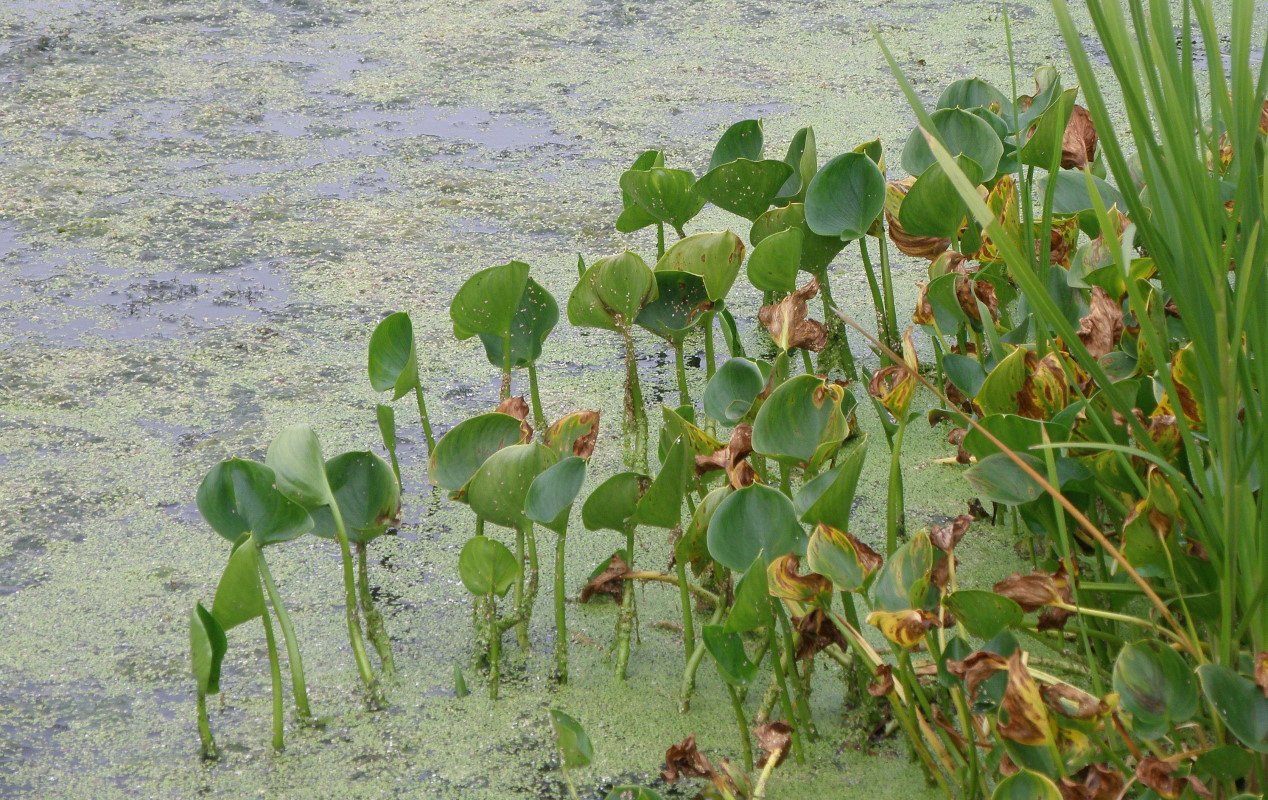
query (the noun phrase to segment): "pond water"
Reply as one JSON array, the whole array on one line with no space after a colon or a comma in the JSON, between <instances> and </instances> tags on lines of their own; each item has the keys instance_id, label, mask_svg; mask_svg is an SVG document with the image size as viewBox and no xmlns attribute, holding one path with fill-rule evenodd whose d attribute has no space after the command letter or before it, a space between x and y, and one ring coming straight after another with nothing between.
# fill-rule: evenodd
<instances>
[{"instance_id":1,"label":"pond water","mask_svg":"<svg viewBox=\"0 0 1268 800\"><path fill-rule=\"evenodd\" d=\"M640 635L627 684L614 681L606 653L615 619L611 605L569 605L574 682L562 688L544 681L552 643L545 591L528 658L511 649L502 701L453 694L453 665L469 662L470 605L456 575L457 552L472 530L470 514L428 490L419 433L406 405L399 408L407 496L401 535L374 542L371 569L401 670L387 712L365 714L346 642L335 547L310 538L280 549L270 559L299 631L320 729L290 729L284 755L268 749L268 677L263 640L253 630L235 629L212 724L226 757L211 767L198 761L186 618L195 599L210 600L226 549L193 508L194 487L211 464L233 455L258 458L277 429L304 420L319 428L327 454L378 445L364 350L373 323L392 310L413 312L437 432L497 401L497 377L473 342L453 343L447 301L470 272L517 257L560 299L570 291L578 251L590 258L627 247L650 251L651 238L616 234L617 176L639 151L659 146L672 164L702 170L716 136L732 121L764 116L769 147L779 151L797 126L814 124L825 156L880 135L894 160L912 121L867 30L877 24L922 93L975 73L1007 86L1003 28L996 2L618 2L614 0L482 0L457 4L396 0L125 0L108 3L10 0L0 7L0 562L0 796L7 798L161 797L526 798L561 796L545 710L561 707L588 726L598 757L576 780L594 798L615 780L655 782L665 748L693 731L711 756L737 756L729 709L718 677L706 666L692 713L675 712L680 653L672 592L657 585L640 590ZM824 669L816 679L816 715L822 734L809 765L780 767L770 797L920 797L927 790L899 741L873 741L842 711L840 678ZM540 365L548 416L593 407L606 415L594 474L617 470L620 369L615 336L558 329ZM908 434L909 521L916 526L963 512L968 491L955 469L940 464L942 431ZM1046 2L1025 0L1011 9L1023 69L1063 60ZM967 573L988 583L1016 566L1004 532L983 526L961 547ZM856 533L875 544L884 524L883 458L874 453L863 480ZM619 542L606 534L573 533L570 594ZM834 293L850 310L869 317L858 265L847 251L833 269ZM640 338L651 395L669 390L673 364L653 341ZM897 265L901 308L910 307L922 265ZM641 559L660 567L667 551L661 533L640 534ZM759 298L742 292L732 305L750 334ZM741 221L710 208L692 229L718 229Z\"/></svg>"}]
</instances>

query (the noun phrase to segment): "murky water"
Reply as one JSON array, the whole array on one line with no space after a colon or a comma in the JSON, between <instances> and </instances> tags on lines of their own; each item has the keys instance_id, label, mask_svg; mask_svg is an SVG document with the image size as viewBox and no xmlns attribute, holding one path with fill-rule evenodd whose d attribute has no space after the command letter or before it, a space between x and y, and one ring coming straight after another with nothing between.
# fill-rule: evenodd
<instances>
[{"instance_id":1,"label":"murky water","mask_svg":"<svg viewBox=\"0 0 1268 800\"><path fill-rule=\"evenodd\" d=\"M212 768L198 763L185 622L192 602L209 599L226 550L191 505L196 483L211 464L230 455L257 457L278 428L301 419L317 425L328 453L378 445L363 349L374 322L393 309L413 311L439 431L496 401L497 377L473 344L450 339L447 300L470 271L518 257L559 298L567 297L578 251L591 257L652 242L615 233L618 173L645 147L663 147L671 164L702 170L717 133L734 120L762 115L773 151L801 124L814 124L825 156L879 135L893 146L911 122L866 28L878 24L923 92L975 73L1006 85L1002 27L995 2L657 2L490 0L462 4L391 0L122 0L112 3L11 0L0 7L0 543L0 797L346 797L524 798L560 796L544 710L558 705L585 722L597 747L597 764L576 776L592 797L616 778L653 781L665 747L693 731L710 754L736 756L726 695L708 667L692 714L674 712L681 645L654 622L675 617L672 595L654 587L641 593L642 627L628 685L613 682L604 651L614 624L611 607L570 606L575 682L563 690L542 682L552 640L541 609L531 658L512 657L503 701L452 698L452 665L468 661L469 608L454 566L471 517L427 491L417 430L406 404L398 408L408 497L401 535L374 543L374 572L402 672L387 713L359 711L341 609L335 548L311 538L280 548L270 559L301 636L321 730L291 730L285 755L268 750L268 679L260 636L236 629L211 721L227 757ZM822 669L816 712L824 733L811 767L781 767L771 797L922 796L919 774L893 741L863 746L841 725L839 682ZM598 407L609 419L595 472L616 469L619 371L614 338L559 329L541 362L547 414ZM909 434L912 522L961 512L966 492L954 470L934 464L940 433ZM1046 63L1060 52L1045 3L1029 0L1012 9L1022 64ZM965 569L986 581L1012 567L1001 534L984 531L965 545ZM573 533L570 591L618 544L604 534ZM875 538L884 512L879 453L864 479L858 533ZM839 260L834 292L866 318L860 274L849 253ZM656 343L641 339L649 381L667 388L672 365ZM661 534L643 534L644 558L659 565L665 551ZM907 305L919 265L901 264L898 281ZM740 292L733 306L750 328L757 297ZM695 230L742 222L710 209Z\"/></svg>"}]
</instances>

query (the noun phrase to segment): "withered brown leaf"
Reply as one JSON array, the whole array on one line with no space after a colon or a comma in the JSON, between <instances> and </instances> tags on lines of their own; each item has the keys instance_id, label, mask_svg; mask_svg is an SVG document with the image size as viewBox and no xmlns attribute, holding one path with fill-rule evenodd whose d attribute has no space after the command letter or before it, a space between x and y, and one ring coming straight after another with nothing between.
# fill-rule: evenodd
<instances>
[{"instance_id":1,"label":"withered brown leaf","mask_svg":"<svg viewBox=\"0 0 1268 800\"><path fill-rule=\"evenodd\" d=\"M668 783L674 783L681 777L698 777L711 778L716 775L716 771L707 757L700 753L697 747L695 733L667 749L665 757L665 767L662 771L662 776Z\"/></svg>"},{"instance_id":2,"label":"withered brown leaf","mask_svg":"<svg viewBox=\"0 0 1268 800\"><path fill-rule=\"evenodd\" d=\"M1136 779L1168 800L1179 798L1187 786L1192 788L1195 793L1202 797L1212 797L1211 791L1194 775L1183 776L1173 775L1176 768L1171 762L1151 755L1140 760L1135 772Z\"/></svg>"},{"instance_id":3,"label":"withered brown leaf","mask_svg":"<svg viewBox=\"0 0 1268 800\"><path fill-rule=\"evenodd\" d=\"M821 608L816 607L803 617L793 617L794 626L800 636L796 651L796 660L803 660L811 658L820 651L834 644L838 645L843 650L848 649L848 643L838 628L834 625Z\"/></svg>"},{"instance_id":4,"label":"withered brown leaf","mask_svg":"<svg viewBox=\"0 0 1268 800\"><path fill-rule=\"evenodd\" d=\"M827 344L827 330L823 323L808 318L807 301L817 295L819 290L817 279L812 277L807 284L778 302L761 308L758 315L760 321L765 327L776 344L785 351L797 347L817 352L822 351Z\"/></svg>"},{"instance_id":5,"label":"withered brown leaf","mask_svg":"<svg viewBox=\"0 0 1268 800\"><path fill-rule=\"evenodd\" d=\"M1108 765L1099 763L1090 765L1077 773L1071 778L1063 778L1058 785L1063 800L1117 800L1125 782L1123 775Z\"/></svg>"},{"instance_id":6,"label":"withered brown leaf","mask_svg":"<svg viewBox=\"0 0 1268 800\"><path fill-rule=\"evenodd\" d=\"M607 568L587 583L583 588L578 599L583 603L589 602L593 597L599 594L604 594L612 597L618 604L622 601L626 582L623 577L630 572L630 568L618 552L613 554Z\"/></svg>"},{"instance_id":7,"label":"withered brown leaf","mask_svg":"<svg viewBox=\"0 0 1268 800\"><path fill-rule=\"evenodd\" d=\"M1023 661L1022 650L1016 649L1008 661L1008 681L1000 707L1008 714L1008 722L1000 722L997 729L1000 735L1012 741L1031 746L1045 745L1052 741L1052 732L1046 708L1036 682Z\"/></svg>"},{"instance_id":8,"label":"withered brown leaf","mask_svg":"<svg viewBox=\"0 0 1268 800\"><path fill-rule=\"evenodd\" d=\"M882 697L888 695L893 691L895 683L892 672L892 665L883 663L877 666L874 675L874 680L869 683L866 688L869 694L874 697Z\"/></svg>"},{"instance_id":9,"label":"withered brown leaf","mask_svg":"<svg viewBox=\"0 0 1268 800\"><path fill-rule=\"evenodd\" d=\"M1088 110L1081 105L1075 104L1063 135L1060 168L1067 169L1081 169L1094 159L1098 138L1096 130Z\"/></svg>"},{"instance_id":10,"label":"withered brown leaf","mask_svg":"<svg viewBox=\"0 0 1268 800\"><path fill-rule=\"evenodd\" d=\"M784 721L773 721L760 726L752 731L764 753L757 763L758 768L763 767L771 757L775 757L775 767L783 762L787 756L791 739L792 727Z\"/></svg>"},{"instance_id":11,"label":"withered brown leaf","mask_svg":"<svg viewBox=\"0 0 1268 800\"><path fill-rule=\"evenodd\" d=\"M935 525L930 532L930 540L933 545L947 553L951 553L955 547L963 538L974 520L971 515L964 514L955 518L951 523L944 525Z\"/></svg>"},{"instance_id":12,"label":"withered brown leaf","mask_svg":"<svg viewBox=\"0 0 1268 800\"><path fill-rule=\"evenodd\" d=\"M986 651L976 651L961 661L946 661L946 667L949 673L965 680L970 701L975 699L977 690L981 683L993 675L1008 668L1008 661L1001 655Z\"/></svg>"},{"instance_id":13,"label":"withered brown leaf","mask_svg":"<svg viewBox=\"0 0 1268 800\"><path fill-rule=\"evenodd\" d=\"M1108 297L1104 289L1094 285L1089 306L1089 314L1081 319L1077 335L1092 356L1099 359L1113 351L1121 338L1124 327L1124 318L1120 303Z\"/></svg>"}]
</instances>

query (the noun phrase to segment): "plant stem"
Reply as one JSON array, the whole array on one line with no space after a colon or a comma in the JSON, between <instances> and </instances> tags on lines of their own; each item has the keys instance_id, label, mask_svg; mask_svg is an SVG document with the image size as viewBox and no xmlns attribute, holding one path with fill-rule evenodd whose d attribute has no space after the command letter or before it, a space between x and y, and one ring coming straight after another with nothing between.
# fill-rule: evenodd
<instances>
[{"instance_id":1,"label":"plant stem","mask_svg":"<svg viewBox=\"0 0 1268 800\"><path fill-rule=\"evenodd\" d=\"M395 676L395 667L390 638L386 631L383 618L373 601L369 585L367 559L367 546L365 542L356 542L358 562L358 580L361 611L366 623L366 632L380 658L383 675Z\"/></svg>"},{"instance_id":2,"label":"plant stem","mask_svg":"<svg viewBox=\"0 0 1268 800\"><path fill-rule=\"evenodd\" d=\"M637 368L637 359L632 335L628 329L622 328L621 333L624 341L626 373L625 394L625 420L628 430L632 430L634 437L634 450L631 467L645 473L647 456L644 441L646 434L646 418Z\"/></svg>"},{"instance_id":3,"label":"plant stem","mask_svg":"<svg viewBox=\"0 0 1268 800\"><path fill-rule=\"evenodd\" d=\"M622 680L626 679L628 661L630 654L630 641L634 615L634 587L632 583L623 594L621 607L618 620L616 644L617 652L617 660L616 664L618 677ZM635 525L628 522L625 530L627 543L626 554L626 562L632 570L634 563L634 539Z\"/></svg>"},{"instance_id":4,"label":"plant stem","mask_svg":"<svg viewBox=\"0 0 1268 800\"><path fill-rule=\"evenodd\" d=\"M371 710L376 710L383 705L384 699L365 650L365 643L359 617L357 611L357 598L351 550L342 514L337 503L333 502L328 505L332 514L342 558L346 613L351 647L366 694L367 707Z\"/></svg>"},{"instance_id":5,"label":"plant stem","mask_svg":"<svg viewBox=\"0 0 1268 800\"><path fill-rule=\"evenodd\" d=\"M866 244L867 237L865 236L859 239L859 247L865 272L873 302L878 335L892 348L896 348L891 331L888 326L885 310L885 305ZM888 358L882 354L882 364L888 363Z\"/></svg>"},{"instance_id":6,"label":"plant stem","mask_svg":"<svg viewBox=\"0 0 1268 800\"><path fill-rule=\"evenodd\" d=\"M261 549L257 553L257 561L269 600L277 617L288 654L288 660L297 712L302 722L307 723L312 717L307 694L305 676L297 641L290 617L283 603Z\"/></svg>"},{"instance_id":7,"label":"plant stem","mask_svg":"<svg viewBox=\"0 0 1268 800\"><path fill-rule=\"evenodd\" d=\"M802 748L800 734L797 724L797 717L794 710L788 685L782 662L781 653L775 632L776 624L774 612L770 611L767 629L768 645L771 656L771 662L780 691L780 701L783 714L792 728L791 733L795 758L799 764L804 762L804 753ZM771 600L773 604L778 600Z\"/></svg>"},{"instance_id":8,"label":"plant stem","mask_svg":"<svg viewBox=\"0 0 1268 800\"><path fill-rule=\"evenodd\" d=\"M766 785L773 770L783 753L782 749L777 749L768 754L766 763L760 774L752 795L755 800L766 797Z\"/></svg>"},{"instance_id":9,"label":"plant stem","mask_svg":"<svg viewBox=\"0 0 1268 800\"><path fill-rule=\"evenodd\" d=\"M887 238L883 232L879 237L880 265L882 288L886 314L886 327L889 332L890 339L895 345L890 349L897 349L900 343L899 334L893 290L892 273L890 262Z\"/></svg>"},{"instance_id":10,"label":"plant stem","mask_svg":"<svg viewBox=\"0 0 1268 800\"><path fill-rule=\"evenodd\" d=\"M691 405L691 399L688 390L683 351L681 342L672 342L671 345L675 355L675 364L680 406L684 406Z\"/></svg>"},{"instance_id":11,"label":"plant stem","mask_svg":"<svg viewBox=\"0 0 1268 800\"><path fill-rule=\"evenodd\" d=\"M899 420L897 431L891 444L891 453L887 501L886 528L886 556L892 557L897 548L899 537L905 533L905 502L900 457L904 434L908 419L905 413Z\"/></svg>"},{"instance_id":12,"label":"plant stem","mask_svg":"<svg viewBox=\"0 0 1268 800\"><path fill-rule=\"evenodd\" d=\"M843 371L848 378L857 379L857 372L845 329L840 319L832 310L835 304L832 298L830 284L825 270L823 279L819 284L823 309L828 331L829 344L821 354L819 361L819 371L830 375L833 357L836 356Z\"/></svg>"},{"instance_id":13,"label":"plant stem","mask_svg":"<svg viewBox=\"0 0 1268 800\"><path fill-rule=\"evenodd\" d=\"M535 423L539 431L543 431L547 428L547 423L542 406L539 391L537 372L535 362L529 362L527 366L527 370L529 378L530 394Z\"/></svg>"},{"instance_id":14,"label":"plant stem","mask_svg":"<svg viewBox=\"0 0 1268 800\"><path fill-rule=\"evenodd\" d=\"M423 393L419 384L415 383L414 389L417 405L419 411L421 423L427 443L429 454L435 449L435 441L427 412Z\"/></svg>"},{"instance_id":15,"label":"plant stem","mask_svg":"<svg viewBox=\"0 0 1268 800\"><path fill-rule=\"evenodd\" d=\"M568 640L566 622L565 595L565 551L566 537L564 533L558 533L555 558L554 587L554 595L556 638L556 679L563 684L568 682Z\"/></svg>"},{"instance_id":16,"label":"plant stem","mask_svg":"<svg viewBox=\"0 0 1268 800\"><path fill-rule=\"evenodd\" d=\"M657 256L658 260L664 256L666 248L665 245L665 229L663 221L662 222L657 223Z\"/></svg>"},{"instance_id":17,"label":"plant stem","mask_svg":"<svg viewBox=\"0 0 1268 800\"><path fill-rule=\"evenodd\" d=\"M500 680L500 665L501 633L496 626L496 598L491 592L486 598L484 608L486 616L485 621L488 639L488 657L490 669L490 700L497 700Z\"/></svg>"},{"instance_id":18,"label":"plant stem","mask_svg":"<svg viewBox=\"0 0 1268 800\"><path fill-rule=\"evenodd\" d=\"M739 696L735 688L729 683L725 683L726 687L736 719L744 761L746 771L751 771L753 767L753 759L751 743L747 726L747 722Z\"/></svg>"},{"instance_id":19,"label":"plant stem","mask_svg":"<svg viewBox=\"0 0 1268 800\"><path fill-rule=\"evenodd\" d=\"M694 624L691 606L689 584L687 578L685 565L681 560L675 558L675 570L677 575L683 623L683 639L685 651L684 656L688 663L695 646Z\"/></svg>"},{"instance_id":20,"label":"plant stem","mask_svg":"<svg viewBox=\"0 0 1268 800\"><path fill-rule=\"evenodd\" d=\"M783 649L781 656L787 663L785 671L791 671L794 690L794 709L797 714L797 727L809 737L814 738L814 726L809 707L809 686L802 679L797 669L796 658L796 651L793 640L791 625L781 600L772 599L771 603L774 607L780 624Z\"/></svg>"},{"instance_id":21,"label":"plant stem","mask_svg":"<svg viewBox=\"0 0 1268 800\"><path fill-rule=\"evenodd\" d=\"M706 379L711 379L716 372L714 335L714 323L716 316L716 312L709 312L706 316L704 323L705 355Z\"/></svg>"},{"instance_id":22,"label":"plant stem","mask_svg":"<svg viewBox=\"0 0 1268 800\"><path fill-rule=\"evenodd\" d=\"M801 353L803 361L803 366L805 374L815 374L814 366L810 355L810 351L802 348Z\"/></svg>"},{"instance_id":23,"label":"plant stem","mask_svg":"<svg viewBox=\"0 0 1268 800\"><path fill-rule=\"evenodd\" d=\"M284 703L281 670L275 637L267 608L261 618L264 630L269 660L272 689L273 723L273 738L272 743L275 750L284 750Z\"/></svg>"},{"instance_id":24,"label":"plant stem","mask_svg":"<svg viewBox=\"0 0 1268 800\"><path fill-rule=\"evenodd\" d=\"M688 712L690 707L690 698L694 689L695 675L706 650L703 638L697 643L684 671L680 692L679 711L684 714ZM725 603L718 603L710 619L710 624L718 624L726 607Z\"/></svg>"},{"instance_id":25,"label":"plant stem","mask_svg":"<svg viewBox=\"0 0 1268 800\"><path fill-rule=\"evenodd\" d=\"M502 339L504 352L503 357L503 367L500 397L501 400L506 400L510 398L511 394L511 387L513 364L513 355L511 347L511 337L509 331Z\"/></svg>"},{"instance_id":26,"label":"plant stem","mask_svg":"<svg viewBox=\"0 0 1268 800\"><path fill-rule=\"evenodd\" d=\"M570 798L573 800L580 800L575 787L566 769L561 768L561 774Z\"/></svg>"},{"instance_id":27,"label":"plant stem","mask_svg":"<svg viewBox=\"0 0 1268 800\"><path fill-rule=\"evenodd\" d=\"M516 528L516 535L515 556L517 564L521 565L519 576L513 587L513 606L516 610L517 615L523 609L525 602L525 574L527 570L523 568L525 561L525 533L523 528ZM527 633L527 624L521 619L515 623L517 642L521 649L527 650L530 645Z\"/></svg>"},{"instance_id":28,"label":"plant stem","mask_svg":"<svg viewBox=\"0 0 1268 800\"><path fill-rule=\"evenodd\" d=\"M198 728L201 742L201 755L204 760L217 760L219 756L217 747L209 725L205 692L197 691L196 704Z\"/></svg>"}]
</instances>

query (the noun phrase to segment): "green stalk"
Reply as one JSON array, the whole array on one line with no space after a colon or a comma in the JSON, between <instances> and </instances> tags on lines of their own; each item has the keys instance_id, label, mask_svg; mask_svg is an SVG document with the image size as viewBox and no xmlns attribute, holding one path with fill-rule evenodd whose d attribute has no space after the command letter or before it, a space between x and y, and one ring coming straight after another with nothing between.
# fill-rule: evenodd
<instances>
[{"instance_id":1,"label":"green stalk","mask_svg":"<svg viewBox=\"0 0 1268 800\"><path fill-rule=\"evenodd\" d=\"M783 714L792 727L791 733L794 755L798 764L804 763L804 752L802 747L797 715L795 714L787 681L782 662L782 656L775 633L776 624L773 610L769 616L769 620L767 628L768 646L771 656L771 662L780 691L780 701Z\"/></svg>"},{"instance_id":2,"label":"green stalk","mask_svg":"<svg viewBox=\"0 0 1268 800\"><path fill-rule=\"evenodd\" d=\"M219 756L217 747L209 725L207 710L206 697L204 692L198 690L196 698L197 719L201 745L201 755L204 760L217 760Z\"/></svg>"},{"instance_id":3,"label":"green stalk","mask_svg":"<svg viewBox=\"0 0 1268 800\"><path fill-rule=\"evenodd\" d=\"M898 349L897 345L900 344L900 337L893 292L892 272L890 263L887 237L882 233L879 237L880 262L883 298L885 305L887 328L895 345L892 349Z\"/></svg>"},{"instance_id":4,"label":"green stalk","mask_svg":"<svg viewBox=\"0 0 1268 800\"><path fill-rule=\"evenodd\" d=\"M687 578L685 564L679 559L675 558L675 569L678 581L683 623L683 639L685 651L685 660L689 662L695 646L694 622L691 607L689 584Z\"/></svg>"},{"instance_id":5,"label":"green stalk","mask_svg":"<svg viewBox=\"0 0 1268 800\"><path fill-rule=\"evenodd\" d=\"M737 727L744 759L745 770L750 772L753 768L753 759L751 743L747 726L747 722L739 696L735 688L729 683L725 683L726 687L736 719Z\"/></svg>"},{"instance_id":6,"label":"green stalk","mask_svg":"<svg viewBox=\"0 0 1268 800\"><path fill-rule=\"evenodd\" d=\"M367 560L367 546L365 542L356 542L356 549L358 560L358 580L361 612L365 620L367 634L380 658L382 671L385 676L395 676L395 667L390 638L387 633L382 615L374 603L369 584Z\"/></svg>"},{"instance_id":7,"label":"green stalk","mask_svg":"<svg viewBox=\"0 0 1268 800\"><path fill-rule=\"evenodd\" d=\"M522 619L523 627L526 635L538 592L540 571L536 545L535 529L530 521L525 530L528 559L528 575L524 607L518 611Z\"/></svg>"},{"instance_id":8,"label":"green stalk","mask_svg":"<svg viewBox=\"0 0 1268 800\"><path fill-rule=\"evenodd\" d=\"M435 441L425 404L424 397L420 385L416 382L414 388L416 400L422 426L428 446L428 452L431 453L435 447Z\"/></svg>"},{"instance_id":9,"label":"green stalk","mask_svg":"<svg viewBox=\"0 0 1268 800\"><path fill-rule=\"evenodd\" d=\"M640 383L638 377L636 352L631 332L626 328L622 328L621 333L624 341L626 373L625 394L625 420L628 432L632 429L634 437L634 449L631 467L645 473L647 457L645 442L647 423Z\"/></svg>"},{"instance_id":10,"label":"green stalk","mask_svg":"<svg viewBox=\"0 0 1268 800\"><path fill-rule=\"evenodd\" d=\"M568 682L568 641L566 621L565 598L565 550L566 538L564 533L559 533L557 537L554 578L554 595L556 638L556 679L563 684Z\"/></svg>"},{"instance_id":11,"label":"green stalk","mask_svg":"<svg viewBox=\"0 0 1268 800\"><path fill-rule=\"evenodd\" d=\"M351 647L366 694L367 706L372 710L380 709L385 700L374 674L365 649L365 643L359 617L357 611L357 597L351 549L342 514L337 503L331 502L328 507L332 514L341 554L347 623Z\"/></svg>"},{"instance_id":12,"label":"green stalk","mask_svg":"<svg viewBox=\"0 0 1268 800\"><path fill-rule=\"evenodd\" d=\"M561 767L561 774L567 790L570 800L579 800L579 796L567 770Z\"/></svg>"},{"instance_id":13,"label":"green stalk","mask_svg":"<svg viewBox=\"0 0 1268 800\"><path fill-rule=\"evenodd\" d=\"M796 650L793 639L791 625L781 600L772 599L771 603L774 607L779 621L782 637L783 653L778 656L786 660L785 672L791 672L794 691L794 709L797 715L796 720L798 729L805 732L807 737L814 738L814 726L809 707L809 687L798 672L796 661Z\"/></svg>"},{"instance_id":14,"label":"green stalk","mask_svg":"<svg viewBox=\"0 0 1268 800\"><path fill-rule=\"evenodd\" d=\"M865 236L859 239L859 248L874 307L878 336L892 349L897 349L897 345L888 326L888 320L885 312L886 308L866 244L867 237ZM888 363L888 357L881 353L882 364Z\"/></svg>"},{"instance_id":15,"label":"green stalk","mask_svg":"<svg viewBox=\"0 0 1268 800\"><path fill-rule=\"evenodd\" d=\"M626 679L628 662L630 655L630 641L634 615L634 585L630 584L622 597L622 603L618 619L616 642L617 659L616 664L618 677L622 680ZM635 524L627 523L625 532L627 541L626 556L627 563L632 571L634 564L634 542Z\"/></svg>"},{"instance_id":16,"label":"green stalk","mask_svg":"<svg viewBox=\"0 0 1268 800\"><path fill-rule=\"evenodd\" d=\"M705 355L706 371L706 379L712 378L716 370L714 336L714 321L716 316L716 312L709 312L704 323Z\"/></svg>"},{"instance_id":17,"label":"green stalk","mask_svg":"<svg viewBox=\"0 0 1268 800\"><path fill-rule=\"evenodd\" d=\"M484 603L485 621L488 639L488 655L490 670L490 700L497 700L500 680L500 665L501 633L496 626L496 600L494 595L491 593L486 596L486 602Z\"/></svg>"},{"instance_id":18,"label":"green stalk","mask_svg":"<svg viewBox=\"0 0 1268 800\"><path fill-rule=\"evenodd\" d=\"M684 406L691 404L691 400L688 390L683 351L681 342L671 342L672 349L674 350L677 382L679 397L679 405Z\"/></svg>"},{"instance_id":19,"label":"green stalk","mask_svg":"<svg viewBox=\"0 0 1268 800\"><path fill-rule=\"evenodd\" d=\"M515 624L517 642L521 649L527 650L530 646L527 630L527 624L522 618L521 612L525 604L525 574L527 570L523 569L525 562L525 531L521 528L516 528L516 534L515 553L516 563L522 566L517 580L513 586L513 605L519 618Z\"/></svg>"},{"instance_id":20,"label":"green stalk","mask_svg":"<svg viewBox=\"0 0 1268 800\"><path fill-rule=\"evenodd\" d=\"M288 611L283 603L265 559L261 548L258 552L257 561L269 600L277 617L288 654L288 664L291 677L296 708L301 722L307 723L312 717L307 693L305 676L297 640Z\"/></svg>"},{"instance_id":21,"label":"green stalk","mask_svg":"<svg viewBox=\"0 0 1268 800\"><path fill-rule=\"evenodd\" d=\"M829 344L820 355L819 364L819 371L829 375L831 370L833 357L836 356L843 371L848 378L857 379L857 372L844 325L841 320L832 310L835 306L831 293L830 282L825 272L823 279L819 284L823 309L828 331Z\"/></svg>"},{"instance_id":22,"label":"green stalk","mask_svg":"<svg viewBox=\"0 0 1268 800\"><path fill-rule=\"evenodd\" d=\"M680 691L679 712L685 714L690 710L690 698L694 690L696 673L707 648L702 639L696 643L695 649L692 653L684 670ZM708 624L718 624L726 607L724 603L719 602L716 606Z\"/></svg>"},{"instance_id":23,"label":"green stalk","mask_svg":"<svg viewBox=\"0 0 1268 800\"><path fill-rule=\"evenodd\" d=\"M264 629L269 660L272 689L273 723L273 738L272 743L275 750L284 750L284 702L281 671L276 641L267 609L261 618Z\"/></svg>"},{"instance_id":24,"label":"green stalk","mask_svg":"<svg viewBox=\"0 0 1268 800\"><path fill-rule=\"evenodd\" d=\"M803 361L804 374L815 374L814 366L809 351L805 349L801 349L801 354Z\"/></svg>"},{"instance_id":25,"label":"green stalk","mask_svg":"<svg viewBox=\"0 0 1268 800\"><path fill-rule=\"evenodd\" d=\"M886 527L886 556L892 557L898 546L898 538L905 533L905 502L900 457L904 434L908 419L905 413L898 421L898 428L892 442L887 500Z\"/></svg>"},{"instance_id":26,"label":"green stalk","mask_svg":"<svg viewBox=\"0 0 1268 800\"><path fill-rule=\"evenodd\" d=\"M547 424L540 398L537 372L535 362L529 362L527 366L530 388L530 394L535 424L539 431L545 431Z\"/></svg>"},{"instance_id":27,"label":"green stalk","mask_svg":"<svg viewBox=\"0 0 1268 800\"><path fill-rule=\"evenodd\" d=\"M502 339L504 352L503 357L503 366L500 399L505 400L509 399L511 395L511 388L513 364L513 355L511 347L511 337L509 331Z\"/></svg>"},{"instance_id":28,"label":"green stalk","mask_svg":"<svg viewBox=\"0 0 1268 800\"><path fill-rule=\"evenodd\" d=\"M665 228L663 222L657 222L657 254L658 260L664 256L666 248L665 245Z\"/></svg>"}]
</instances>

